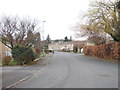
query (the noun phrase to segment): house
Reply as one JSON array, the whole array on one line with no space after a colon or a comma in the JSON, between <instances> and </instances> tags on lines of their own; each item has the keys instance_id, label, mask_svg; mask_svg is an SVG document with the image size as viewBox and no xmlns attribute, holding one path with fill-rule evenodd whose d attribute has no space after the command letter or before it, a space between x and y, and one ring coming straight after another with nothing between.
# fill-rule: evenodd
<instances>
[{"instance_id":1,"label":"house","mask_svg":"<svg viewBox=\"0 0 120 90\"><path fill-rule=\"evenodd\" d=\"M93 45L95 44L88 41L70 41L68 42L60 41L58 42L53 42L48 45L48 49L51 50L55 50L60 51L58 50L62 51L60 50L72 51L77 53L78 52L82 52L83 51L83 47L86 45Z\"/></svg>"},{"instance_id":2,"label":"house","mask_svg":"<svg viewBox=\"0 0 120 90\"><path fill-rule=\"evenodd\" d=\"M72 51L73 50L74 42L74 41L65 42L61 41L57 42L54 42L48 45L48 49L51 50L57 50L57 51L62 50L65 49L63 50L68 50Z\"/></svg>"},{"instance_id":3,"label":"house","mask_svg":"<svg viewBox=\"0 0 120 90\"><path fill-rule=\"evenodd\" d=\"M88 44L87 41L76 41L74 45L74 49L73 52L78 53L84 52L83 51L83 47Z\"/></svg>"},{"instance_id":4,"label":"house","mask_svg":"<svg viewBox=\"0 0 120 90\"><path fill-rule=\"evenodd\" d=\"M1 42L0 43L0 62L4 56L11 56L12 54L11 53L11 49L6 46Z\"/></svg>"},{"instance_id":5,"label":"house","mask_svg":"<svg viewBox=\"0 0 120 90\"><path fill-rule=\"evenodd\" d=\"M73 52L78 53L84 52L83 51L83 47L87 45L95 45L95 44L91 42L86 40L87 41L77 41L74 43L74 47Z\"/></svg>"}]
</instances>

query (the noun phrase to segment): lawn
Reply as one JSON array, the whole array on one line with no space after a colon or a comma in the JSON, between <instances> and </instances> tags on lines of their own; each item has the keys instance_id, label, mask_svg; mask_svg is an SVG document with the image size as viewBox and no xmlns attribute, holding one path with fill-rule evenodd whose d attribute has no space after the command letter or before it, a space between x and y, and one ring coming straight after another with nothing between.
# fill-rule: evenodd
<instances>
[{"instance_id":1,"label":"lawn","mask_svg":"<svg viewBox=\"0 0 120 90\"><path fill-rule=\"evenodd\" d=\"M41 57L45 57L47 55L45 54L47 53L43 52L38 56Z\"/></svg>"},{"instance_id":2,"label":"lawn","mask_svg":"<svg viewBox=\"0 0 120 90\"><path fill-rule=\"evenodd\" d=\"M0 62L0 66L2 66L2 62Z\"/></svg>"}]
</instances>

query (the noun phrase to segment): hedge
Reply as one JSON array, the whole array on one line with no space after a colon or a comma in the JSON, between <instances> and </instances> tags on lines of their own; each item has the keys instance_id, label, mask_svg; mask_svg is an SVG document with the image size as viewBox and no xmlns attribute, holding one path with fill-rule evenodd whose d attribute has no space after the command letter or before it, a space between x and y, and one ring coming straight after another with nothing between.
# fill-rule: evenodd
<instances>
[{"instance_id":1,"label":"hedge","mask_svg":"<svg viewBox=\"0 0 120 90\"><path fill-rule=\"evenodd\" d=\"M114 43L110 43L96 46L91 45L87 46L84 46L83 51L85 55L97 57L101 58L114 59L120 60L120 42L116 42Z\"/></svg>"}]
</instances>

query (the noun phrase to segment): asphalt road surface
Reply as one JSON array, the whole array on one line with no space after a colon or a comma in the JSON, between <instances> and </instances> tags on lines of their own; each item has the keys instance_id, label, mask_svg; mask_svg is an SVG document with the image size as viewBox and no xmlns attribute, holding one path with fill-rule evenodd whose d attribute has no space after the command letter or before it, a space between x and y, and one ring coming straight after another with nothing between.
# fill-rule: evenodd
<instances>
[{"instance_id":1,"label":"asphalt road surface","mask_svg":"<svg viewBox=\"0 0 120 90\"><path fill-rule=\"evenodd\" d=\"M28 80L16 86L16 88L118 88L118 64L107 62L103 60L105 59L100 59L92 57L82 55L82 54L65 53L61 52L55 52L53 56L51 57L51 61L47 66L42 72L38 72L34 75Z\"/></svg>"}]
</instances>

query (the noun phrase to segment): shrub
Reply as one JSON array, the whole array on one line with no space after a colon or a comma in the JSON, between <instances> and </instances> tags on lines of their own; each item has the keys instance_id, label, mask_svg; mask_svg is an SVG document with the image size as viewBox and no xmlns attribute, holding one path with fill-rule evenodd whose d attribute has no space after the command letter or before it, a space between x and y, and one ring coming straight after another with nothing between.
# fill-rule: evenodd
<instances>
[{"instance_id":1,"label":"shrub","mask_svg":"<svg viewBox=\"0 0 120 90\"><path fill-rule=\"evenodd\" d=\"M15 46L12 50L12 56L14 59L15 60L19 62L19 63L25 65L23 64L27 64L31 62L37 57L36 53L31 49L33 48L26 46L22 45L19 45Z\"/></svg>"},{"instance_id":2,"label":"shrub","mask_svg":"<svg viewBox=\"0 0 120 90\"><path fill-rule=\"evenodd\" d=\"M70 52L70 50L64 49L62 49L62 52Z\"/></svg>"},{"instance_id":3,"label":"shrub","mask_svg":"<svg viewBox=\"0 0 120 90\"><path fill-rule=\"evenodd\" d=\"M7 56L3 57L2 61L2 65L9 65L10 62L12 58L10 56Z\"/></svg>"},{"instance_id":4,"label":"shrub","mask_svg":"<svg viewBox=\"0 0 120 90\"><path fill-rule=\"evenodd\" d=\"M92 46L88 45L90 46L85 46L83 49L85 50L83 51L85 55L93 56L101 58L107 58L120 60L120 42L117 43L116 41L116 43L112 43L106 44L96 46Z\"/></svg>"},{"instance_id":5,"label":"shrub","mask_svg":"<svg viewBox=\"0 0 120 90\"><path fill-rule=\"evenodd\" d=\"M51 50L45 49L45 53L48 54L53 52L53 50Z\"/></svg>"},{"instance_id":6,"label":"shrub","mask_svg":"<svg viewBox=\"0 0 120 90\"><path fill-rule=\"evenodd\" d=\"M39 55L41 53L40 49L36 48L35 47L35 52Z\"/></svg>"}]
</instances>

